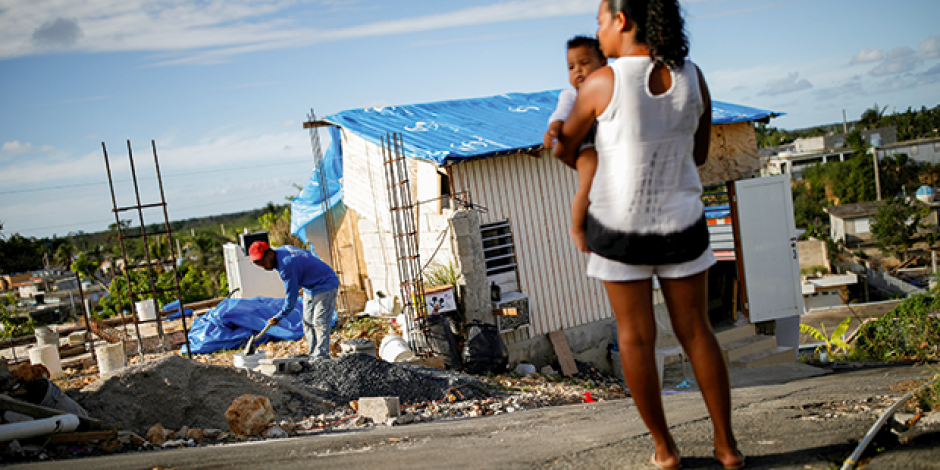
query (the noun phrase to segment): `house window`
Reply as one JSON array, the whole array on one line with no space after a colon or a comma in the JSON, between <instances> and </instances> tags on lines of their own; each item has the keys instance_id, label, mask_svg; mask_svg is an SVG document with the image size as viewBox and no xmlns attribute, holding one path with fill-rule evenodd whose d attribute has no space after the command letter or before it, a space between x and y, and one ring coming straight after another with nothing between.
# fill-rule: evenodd
<instances>
[{"instance_id":1,"label":"house window","mask_svg":"<svg viewBox=\"0 0 940 470\"><path fill-rule=\"evenodd\" d=\"M866 233L870 233L870 221L868 217L864 218L860 218L855 220L855 233L859 234Z\"/></svg>"},{"instance_id":2,"label":"house window","mask_svg":"<svg viewBox=\"0 0 940 470\"><path fill-rule=\"evenodd\" d=\"M933 143L933 149L935 153L938 152L940 152L940 141L937 141Z\"/></svg>"},{"instance_id":3,"label":"house window","mask_svg":"<svg viewBox=\"0 0 940 470\"><path fill-rule=\"evenodd\" d=\"M508 272L516 270L516 263L514 243L511 228L508 220L487 224L482 224L480 229L483 243L484 256L486 264L486 272L487 276L492 276L496 274Z\"/></svg>"},{"instance_id":4,"label":"house window","mask_svg":"<svg viewBox=\"0 0 940 470\"><path fill-rule=\"evenodd\" d=\"M844 147L844 140L841 138L839 138L834 140L833 145L834 148L840 148Z\"/></svg>"},{"instance_id":5,"label":"house window","mask_svg":"<svg viewBox=\"0 0 940 470\"><path fill-rule=\"evenodd\" d=\"M910 153L913 157L913 155L918 155L919 153L919 146L915 144L910 147Z\"/></svg>"}]
</instances>

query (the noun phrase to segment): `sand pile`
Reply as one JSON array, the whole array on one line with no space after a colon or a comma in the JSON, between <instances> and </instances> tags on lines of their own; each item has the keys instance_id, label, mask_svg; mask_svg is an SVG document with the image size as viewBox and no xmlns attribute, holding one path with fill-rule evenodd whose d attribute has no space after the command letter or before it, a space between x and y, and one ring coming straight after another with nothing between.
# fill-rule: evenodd
<instances>
[{"instance_id":1,"label":"sand pile","mask_svg":"<svg viewBox=\"0 0 940 470\"><path fill-rule=\"evenodd\" d=\"M143 434L157 422L169 429L178 429L183 426L229 430L224 414L235 398L244 394L263 395L270 400L277 418L300 418L326 412L338 406L299 388L271 379L264 375L230 367L204 364L175 355L170 355L128 367L107 375L76 393L71 394L88 412L90 416L108 423L121 423L125 429Z\"/></svg>"}]
</instances>

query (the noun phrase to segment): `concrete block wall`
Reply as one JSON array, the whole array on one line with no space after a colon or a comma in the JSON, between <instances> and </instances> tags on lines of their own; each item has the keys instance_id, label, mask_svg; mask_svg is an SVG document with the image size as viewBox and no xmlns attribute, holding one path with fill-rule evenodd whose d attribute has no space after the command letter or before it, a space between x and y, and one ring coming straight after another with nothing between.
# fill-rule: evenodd
<instances>
[{"instance_id":1,"label":"concrete block wall","mask_svg":"<svg viewBox=\"0 0 940 470\"><path fill-rule=\"evenodd\" d=\"M572 354L577 361L589 364L605 372L612 373L608 352L613 340L611 330L612 319L608 318L564 330L565 336ZM530 339L506 345L510 354L510 366L522 362L533 364L538 368L557 363L557 356L553 346L547 335L540 335Z\"/></svg>"},{"instance_id":2,"label":"concrete block wall","mask_svg":"<svg viewBox=\"0 0 940 470\"><path fill-rule=\"evenodd\" d=\"M479 214L474 210L458 210L449 221L451 229L451 242L458 274L458 283L460 296L467 321L478 320L485 323L495 324L495 319L492 313L492 306L489 296L489 287L480 229Z\"/></svg>"}]
</instances>

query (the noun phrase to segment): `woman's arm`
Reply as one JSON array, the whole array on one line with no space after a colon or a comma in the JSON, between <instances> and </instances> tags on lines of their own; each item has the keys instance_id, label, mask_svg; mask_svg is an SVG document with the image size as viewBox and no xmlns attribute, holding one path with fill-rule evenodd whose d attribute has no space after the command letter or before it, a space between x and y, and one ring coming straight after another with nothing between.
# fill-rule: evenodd
<instances>
[{"instance_id":1,"label":"woman's arm","mask_svg":"<svg viewBox=\"0 0 940 470\"><path fill-rule=\"evenodd\" d=\"M571 168L575 168L575 162L578 156L578 150L583 139L588 134L596 119L606 108L612 96L614 75L611 67L604 67L592 73L581 86L573 108L563 126L553 150L555 156Z\"/></svg>"},{"instance_id":2,"label":"woman's arm","mask_svg":"<svg viewBox=\"0 0 940 470\"><path fill-rule=\"evenodd\" d=\"M712 109L709 91L706 83L700 70L696 65L696 70L698 78L704 106L694 138L693 158L697 166L701 166L706 162L709 152L712 118Z\"/></svg>"}]
</instances>

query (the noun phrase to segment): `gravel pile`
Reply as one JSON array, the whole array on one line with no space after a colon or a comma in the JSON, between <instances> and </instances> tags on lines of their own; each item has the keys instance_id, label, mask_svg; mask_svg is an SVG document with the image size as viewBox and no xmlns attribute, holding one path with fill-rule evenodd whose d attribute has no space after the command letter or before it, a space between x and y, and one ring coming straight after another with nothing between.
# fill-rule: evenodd
<instances>
[{"instance_id":1,"label":"gravel pile","mask_svg":"<svg viewBox=\"0 0 940 470\"><path fill-rule=\"evenodd\" d=\"M299 386L307 387L308 391L325 399L342 405L362 397L374 397L391 396L398 397L402 405L443 399L449 389L458 387L461 394L467 398L479 398L487 396L487 389L479 377L458 372L441 370L428 367L387 362L365 354L351 354L334 359L318 361L305 365L302 373L290 377Z\"/></svg>"}]
</instances>

